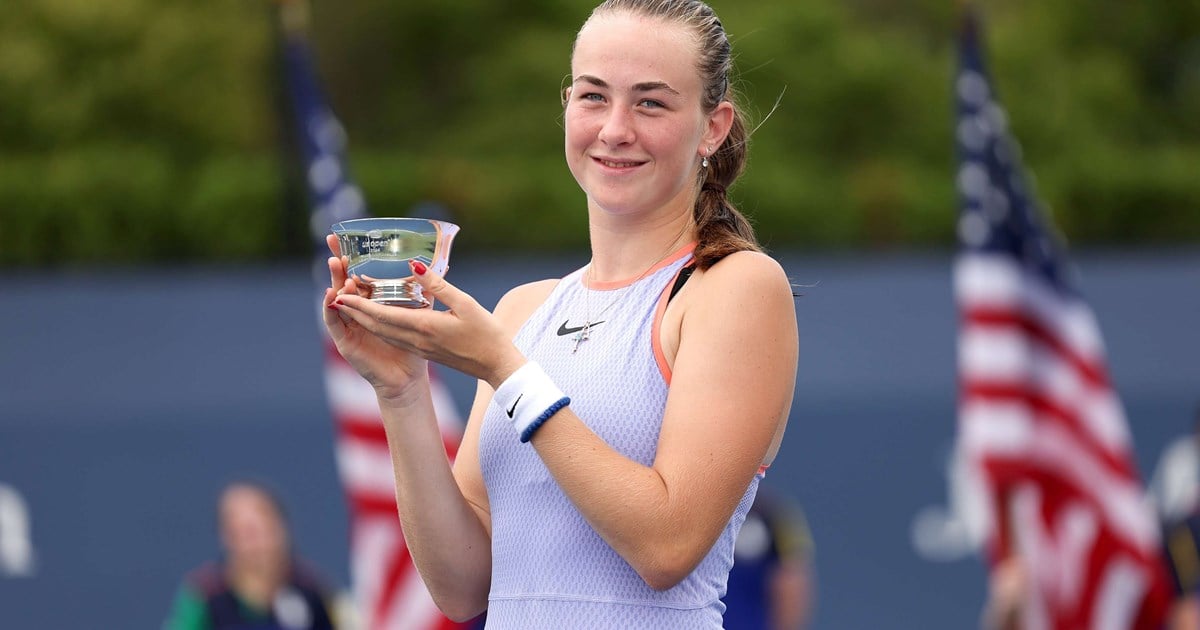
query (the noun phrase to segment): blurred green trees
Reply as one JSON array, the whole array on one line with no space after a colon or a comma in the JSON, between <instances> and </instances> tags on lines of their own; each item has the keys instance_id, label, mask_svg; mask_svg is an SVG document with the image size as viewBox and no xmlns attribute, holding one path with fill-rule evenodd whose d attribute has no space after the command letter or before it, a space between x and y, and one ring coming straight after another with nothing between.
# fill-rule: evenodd
<instances>
[{"instance_id":1,"label":"blurred green trees","mask_svg":"<svg viewBox=\"0 0 1200 630\"><path fill-rule=\"evenodd\" d=\"M274 2L258 0L9 0L0 29L0 265L258 260L307 254L307 239L278 237L303 232L307 215L285 182L283 141L290 122L281 118ZM375 215L401 215L422 199L444 202L464 227L460 248L580 248L586 243L584 202L562 159L560 88L568 73L570 42L594 0L403 2L368 0L345 3L316 0L312 8L312 36L325 88L349 135L352 167ZM955 3L936 0L780 0L754 3L713 2L735 41L743 101L760 127L753 138L750 169L733 194L771 248L951 246L955 207L951 90L957 17ZM1188 0L1133 3L1120 0L982 1L989 64L1042 200L1072 242L1102 245L1195 244L1200 238L1200 5Z\"/></svg>"}]
</instances>

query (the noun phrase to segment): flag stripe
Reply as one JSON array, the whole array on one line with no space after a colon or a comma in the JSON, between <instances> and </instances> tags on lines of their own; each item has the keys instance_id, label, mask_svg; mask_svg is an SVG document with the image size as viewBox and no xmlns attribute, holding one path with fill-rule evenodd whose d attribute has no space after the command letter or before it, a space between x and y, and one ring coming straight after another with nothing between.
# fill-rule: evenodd
<instances>
[{"instance_id":1,"label":"flag stripe","mask_svg":"<svg viewBox=\"0 0 1200 630\"><path fill-rule=\"evenodd\" d=\"M1039 344L1048 350L1056 354L1058 359L1067 363L1093 388L1107 388L1109 384L1107 375L1103 366L1094 361L1090 361L1075 353L1060 339L1038 321L1022 312L1004 309L990 308L965 308L962 314L967 326L979 329L997 328L1006 329L1015 329L1029 342Z\"/></svg>"},{"instance_id":2,"label":"flag stripe","mask_svg":"<svg viewBox=\"0 0 1200 630\"><path fill-rule=\"evenodd\" d=\"M385 429L378 418L360 418L345 416L340 418L337 427L339 439L357 441L379 448L387 449L387 438Z\"/></svg>"},{"instance_id":3,"label":"flag stripe","mask_svg":"<svg viewBox=\"0 0 1200 630\"><path fill-rule=\"evenodd\" d=\"M384 623L379 626L380 630L387 630L419 627L428 628L445 627L460 628L464 625L453 622L443 617L430 595L418 571L410 571L404 574L404 578L394 589L392 602L383 619Z\"/></svg>"},{"instance_id":4,"label":"flag stripe","mask_svg":"<svg viewBox=\"0 0 1200 630\"><path fill-rule=\"evenodd\" d=\"M1038 437L1066 452L1053 452L1049 445L1029 447L1031 452L1019 455L976 454L977 460L994 482L1010 486L1018 481L1032 480L1046 486L1052 485L1059 491L1068 493L1076 499L1100 511L1111 520L1108 525L1113 528L1113 534L1132 556L1143 558L1157 557L1157 532L1153 522L1136 516L1142 495L1138 487L1123 483L1121 479L1099 473L1088 477L1089 472L1095 473L1095 468L1080 452L1069 449L1067 440ZM1031 459L1036 468L1031 470Z\"/></svg>"},{"instance_id":5,"label":"flag stripe","mask_svg":"<svg viewBox=\"0 0 1200 630\"><path fill-rule=\"evenodd\" d=\"M382 587L383 595L377 601L373 616L377 619L386 619L399 591L399 586L410 572L411 560L407 546L398 546L388 564L383 578Z\"/></svg>"},{"instance_id":6,"label":"flag stripe","mask_svg":"<svg viewBox=\"0 0 1200 630\"><path fill-rule=\"evenodd\" d=\"M398 519L396 501L394 495L374 495L362 492L352 491L347 491L347 496L353 512L357 518L382 518L390 524Z\"/></svg>"},{"instance_id":7,"label":"flag stripe","mask_svg":"<svg viewBox=\"0 0 1200 630\"><path fill-rule=\"evenodd\" d=\"M1104 361L1104 345L1093 315L1088 305L1080 300L1064 295L1036 271L1025 269L1010 255L984 250L972 249L969 256L960 256L954 263L954 287L958 304L964 308L991 308L1020 310L1046 328L1052 336L1085 361L1102 365Z\"/></svg>"},{"instance_id":8,"label":"flag stripe","mask_svg":"<svg viewBox=\"0 0 1200 630\"><path fill-rule=\"evenodd\" d=\"M348 414L339 417L336 425L339 439L351 442L356 442L365 446L383 450L385 455L389 456L386 430L378 416L373 417L356 417ZM451 461L456 456L459 439L456 435L447 435L443 434L443 445Z\"/></svg>"},{"instance_id":9,"label":"flag stripe","mask_svg":"<svg viewBox=\"0 0 1200 630\"><path fill-rule=\"evenodd\" d=\"M1075 410L1071 406L1058 404L1048 396L1040 394L1024 383L975 382L968 380L963 383L963 401L969 404L1012 403L1023 405L1024 413L1044 422L1057 422L1085 449L1093 456L1099 459L1105 469L1111 473L1131 477L1136 476L1127 453L1113 453L1104 445L1084 426Z\"/></svg>"},{"instance_id":10,"label":"flag stripe","mask_svg":"<svg viewBox=\"0 0 1200 630\"><path fill-rule=\"evenodd\" d=\"M349 491L380 496L391 496L395 492L393 471L389 452L385 449L381 449L347 440L339 440L335 450L338 457L338 469L345 487Z\"/></svg>"}]
</instances>

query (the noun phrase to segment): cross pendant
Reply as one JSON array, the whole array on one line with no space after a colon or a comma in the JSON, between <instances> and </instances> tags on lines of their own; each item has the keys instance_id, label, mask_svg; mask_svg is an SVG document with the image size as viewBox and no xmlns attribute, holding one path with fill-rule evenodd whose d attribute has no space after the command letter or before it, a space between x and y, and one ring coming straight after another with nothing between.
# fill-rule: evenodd
<instances>
[{"instance_id":1,"label":"cross pendant","mask_svg":"<svg viewBox=\"0 0 1200 630\"><path fill-rule=\"evenodd\" d=\"M589 336L590 322L586 322L583 326L574 336L575 345L572 351L573 354L577 352L581 343L584 341L588 340Z\"/></svg>"}]
</instances>

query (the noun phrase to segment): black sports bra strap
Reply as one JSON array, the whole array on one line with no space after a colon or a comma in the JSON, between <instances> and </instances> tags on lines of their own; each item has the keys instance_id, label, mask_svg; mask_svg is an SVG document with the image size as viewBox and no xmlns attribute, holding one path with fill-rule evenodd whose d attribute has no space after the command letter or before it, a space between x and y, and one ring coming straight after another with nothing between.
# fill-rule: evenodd
<instances>
[{"instance_id":1,"label":"black sports bra strap","mask_svg":"<svg viewBox=\"0 0 1200 630\"><path fill-rule=\"evenodd\" d=\"M668 297L668 302L673 299L690 277L695 269L695 264L689 264L680 270L672 287Z\"/></svg>"}]
</instances>

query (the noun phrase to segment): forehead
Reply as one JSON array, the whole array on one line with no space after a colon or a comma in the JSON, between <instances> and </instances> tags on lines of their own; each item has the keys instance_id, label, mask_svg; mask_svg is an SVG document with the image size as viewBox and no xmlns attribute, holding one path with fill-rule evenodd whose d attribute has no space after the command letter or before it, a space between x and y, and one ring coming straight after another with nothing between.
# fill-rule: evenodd
<instances>
[{"instance_id":1,"label":"forehead","mask_svg":"<svg viewBox=\"0 0 1200 630\"><path fill-rule=\"evenodd\" d=\"M229 517L235 514L241 515L248 513L275 515L276 509L271 499L261 492L253 488L242 486L238 486L229 489L221 496L220 509L222 517Z\"/></svg>"},{"instance_id":2,"label":"forehead","mask_svg":"<svg viewBox=\"0 0 1200 630\"><path fill-rule=\"evenodd\" d=\"M681 90L692 83L699 84L696 60L698 43L692 33L684 25L659 19L616 13L595 16L586 23L578 35L572 60L572 76L584 74L596 76L614 85L631 84L647 81L664 81Z\"/></svg>"}]
</instances>

